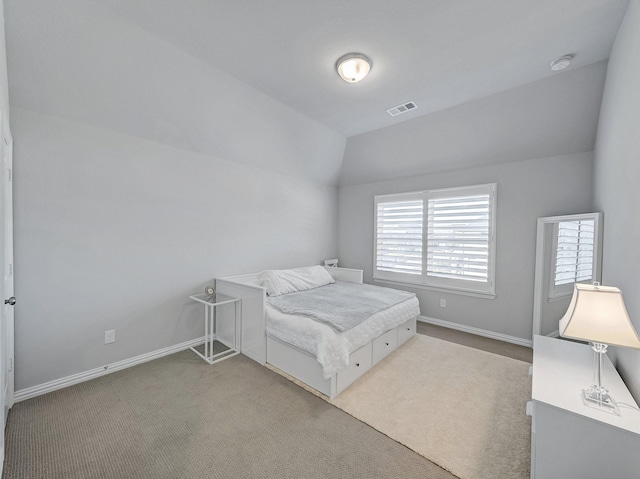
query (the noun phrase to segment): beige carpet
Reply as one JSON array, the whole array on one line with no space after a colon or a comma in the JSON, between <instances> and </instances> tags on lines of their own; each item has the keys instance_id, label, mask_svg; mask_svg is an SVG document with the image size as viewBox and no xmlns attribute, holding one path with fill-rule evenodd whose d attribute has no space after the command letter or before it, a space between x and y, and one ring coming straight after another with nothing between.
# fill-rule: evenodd
<instances>
[{"instance_id":1,"label":"beige carpet","mask_svg":"<svg viewBox=\"0 0 640 479\"><path fill-rule=\"evenodd\" d=\"M525 414L526 402L531 398L531 380L528 374L528 363L421 335L416 336L337 397L331 403L444 468L462 479L512 479L529 478L531 420Z\"/></svg>"}]
</instances>

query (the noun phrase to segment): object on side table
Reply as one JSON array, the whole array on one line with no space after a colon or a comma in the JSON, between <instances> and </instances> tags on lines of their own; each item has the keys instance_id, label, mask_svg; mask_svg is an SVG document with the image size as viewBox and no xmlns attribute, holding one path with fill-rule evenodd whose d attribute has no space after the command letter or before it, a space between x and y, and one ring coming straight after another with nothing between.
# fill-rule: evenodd
<instances>
[{"instance_id":1,"label":"object on side table","mask_svg":"<svg viewBox=\"0 0 640 479\"><path fill-rule=\"evenodd\" d=\"M559 332L561 336L574 339L591 341L596 357L593 385L582 391L583 400L586 405L602 409L619 415L619 408L606 387L602 386L603 366L603 356L606 352L609 345L640 349L640 339L630 319L625 306L621 291L614 287L602 286L597 283L590 285L575 283L572 300L566 313L559 323Z\"/></svg>"}]
</instances>

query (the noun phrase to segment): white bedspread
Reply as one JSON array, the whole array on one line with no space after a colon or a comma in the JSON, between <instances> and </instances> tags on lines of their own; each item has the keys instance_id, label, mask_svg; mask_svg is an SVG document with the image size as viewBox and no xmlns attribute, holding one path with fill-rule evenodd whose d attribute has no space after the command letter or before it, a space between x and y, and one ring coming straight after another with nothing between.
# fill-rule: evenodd
<instances>
[{"instance_id":1,"label":"white bedspread","mask_svg":"<svg viewBox=\"0 0 640 479\"><path fill-rule=\"evenodd\" d=\"M338 281L324 286L268 298L267 303L284 313L309 317L317 321L328 325L338 332L344 332L356 326L374 314L416 296L416 294L400 290L366 284L358 284L350 282Z\"/></svg>"},{"instance_id":2,"label":"white bedspread","mask_svg":"<svg viewBox=\"0 0 640 479\"><path fill-rule=\"evenodd\" d=\"M418 299L414 297L380 312L376 313L360 324L342 333L338 333L329 326L318 322L308 317L285 314L266 304L266 327L267 335L293 345L317 357L318 362L322 365L324 378L328 379L340 370L348 365L349 354L358 349L385 331L398 326L420 314Z\"/></svg>"}]
</instances>

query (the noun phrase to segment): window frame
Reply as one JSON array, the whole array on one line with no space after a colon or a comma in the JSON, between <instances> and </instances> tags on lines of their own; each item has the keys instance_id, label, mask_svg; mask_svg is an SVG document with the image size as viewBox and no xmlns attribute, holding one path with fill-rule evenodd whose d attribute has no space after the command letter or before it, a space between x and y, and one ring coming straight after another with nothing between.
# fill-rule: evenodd
<instances>
[{"instance_id":1,"label":"window frame","mask_svg":"<svg viewBox=\"0 0 640 479\"><path fill-rule=\"evenodd\" d=\"M475 185L427 190L396 194L374 195L374 236L373 259L373 277L374 281L415 287L432 290L492 299L496 297L495 288L496 253L497 183ZM428 238L428 208L430 198L450 198L479 195L477 194L489 194L489 209L487 281L477 281L439 277L427 274ZM405 273L381 271L377 269L378 256L377 251L378 229L378 204L382 202L403 201L403 199L415 199L420 197L423 202L422 254L422 275L413 275Z\"/></svg>"}]
</instances>

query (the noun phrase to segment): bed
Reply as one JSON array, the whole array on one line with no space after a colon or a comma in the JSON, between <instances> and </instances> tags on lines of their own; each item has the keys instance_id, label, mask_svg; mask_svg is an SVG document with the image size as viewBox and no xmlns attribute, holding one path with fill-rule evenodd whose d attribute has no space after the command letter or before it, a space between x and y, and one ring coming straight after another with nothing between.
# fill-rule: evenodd
<instances>
[{"instance_id":1,"label":"bed","mask_svg":"<svg viewBox=\"0 0 640 479\"><path fill-rule=\"evenodd\" d=\"M418 301L413 294L362 284L362 270L319 266L292 270L274 271L284 275L285 281L281 282L281 276L265 276L265 272L216 279L216 289L222 293L241 298L241 353L262 364L268 363L329 397L333 398L415 334L417 317L419 313ZM334 303L338 311L346 308L345 301L332 300L340 295L355 295L347 303L358 303L355 310L345 310L337 324L328 324L333 319L324 309L324 303ZM286 282L286 273L302 271L306 274L308 269L314 271L308 282L308 288L299 290L300 280L296 278L294 286ZM314 320L314 306L319 299L323 304L322 310ZM316 286L322 277L326 284ZM371 303L379 302L376 309ZM303 286L308 278L303 277Z\"/></svg>"}]
</instances>

